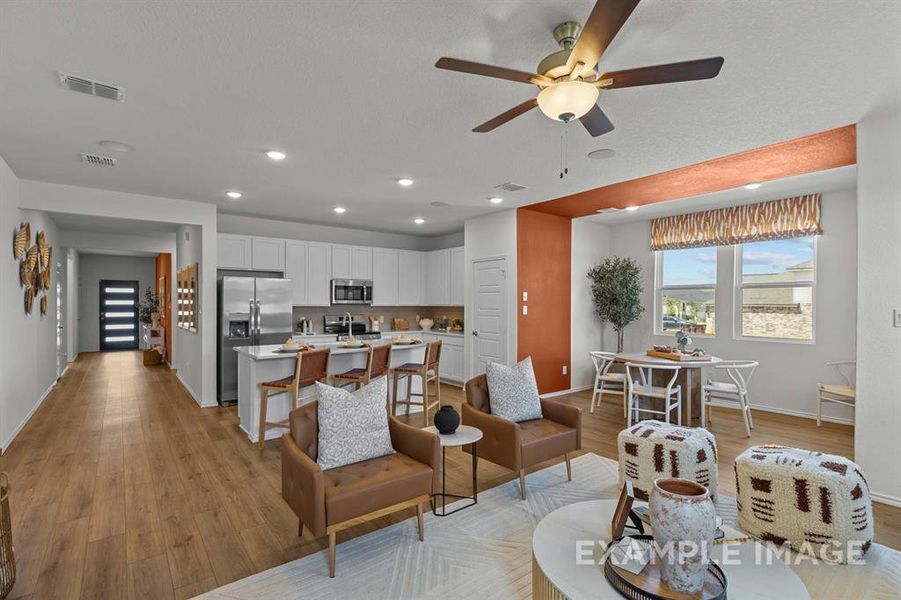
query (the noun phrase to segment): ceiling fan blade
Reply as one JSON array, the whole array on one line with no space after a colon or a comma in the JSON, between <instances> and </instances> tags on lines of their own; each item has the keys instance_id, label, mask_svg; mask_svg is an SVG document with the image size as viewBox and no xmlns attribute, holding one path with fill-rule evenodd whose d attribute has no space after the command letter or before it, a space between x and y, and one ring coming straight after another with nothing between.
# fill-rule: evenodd
<instances>
[{"instance_id":1,"label":"ceiling fan blade","mask_svg":"<svg viewBox=\"0 0 901 600\"><path fill-rule=\"evenodd\" d=\"M435 64L436 68L496 78L525 83L531 83L537 85L547 85L553 82L552 80L541 75L517 70L446 57L442 57Z\"/></svg>"},{"instance_id":2,"label":"ceiling fan blade","mask_svg":"<svg viewBox=\"0 0 901 600\"><path fill-rule=\"evenodd\" d=\"M638 4L640 0L598 0L591 13L584 25L580 34L567 61L567 67L571 73L581 63L585 69L593 69L604 52Z\"/></svg>"},{"instance_id":3,"label":"ceiling fan blade","mask_svg":"<svg viewBox=\"0 0 901 600\"><path fill-rule=\"evenodd\" d=\"M597 104L590 111L579 119L589 133L593 137L597 137L610 132L614 130L614 126L607 116Z\"/></svg>"},{"instance_id":4,"label":"ceiling fan blade","mask_svg":"<svg viewBox=\"0 0 901 600\"><path fill-rule=\"evenodd\" d=\"M512 108L505 112L473 129L472 131L480 133L488 132L525 113L537 106L537 98L532 98Z\"/></svg>"},{"instance_id":5,"label":"ceiling fan blade","mask_svg":"<svg viewBox=\"0 0 901 600\"><path fill-rule=\"evenodd\" d=\"M677 82L708 79L716 77L719 73L724 61L722 57L703 59L645 67L605 73L598 78L598 85L604 89L610 89Z\"/></svg>"}]
</instances>

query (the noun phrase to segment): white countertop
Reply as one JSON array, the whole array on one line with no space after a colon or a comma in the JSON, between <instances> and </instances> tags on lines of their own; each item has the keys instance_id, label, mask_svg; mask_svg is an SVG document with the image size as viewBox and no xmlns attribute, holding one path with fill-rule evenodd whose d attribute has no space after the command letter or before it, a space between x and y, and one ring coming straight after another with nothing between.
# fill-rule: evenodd
<instances>
[{"instance_id":1,"label":"white countertop","mask_svg":"<svg viewBox=\"0 0 901 600\"><path fill-rule=\"evenodd\" d=\"M423 330L411 330L401 331L384 331L380 332L383 337L390 337L403 334L410 336L425 334L432 334L442 336L460 338L464 336L463 332L442 331L432 330L427 331ZM320 338L326 338L335 339L338 334L330 333L316 333L308 334L294 333L293 337L299 340L303 339Z\"/></svg>"},{"instance_id":2,"label":"white countertop","mask_svg":"<svg viewBox=\"0 0 901 600\"><path fill-rule=\"evenodd\" d=\"M282 346L278 344L272 345L246 346L235 347L234 351L253 360L295 359L297 353L291 353L275 352ZM317 348L324 347L331 347L331 355L339 355L366 352L368 348L364 347L347 348L339 347L337 342L330 343L317 343L313 345ZM423 344L411 344L407 345L392 345L392 351L396 351L423 348ZM379 340L373 340L377 345Z\"/></svg>"}]
</instances>

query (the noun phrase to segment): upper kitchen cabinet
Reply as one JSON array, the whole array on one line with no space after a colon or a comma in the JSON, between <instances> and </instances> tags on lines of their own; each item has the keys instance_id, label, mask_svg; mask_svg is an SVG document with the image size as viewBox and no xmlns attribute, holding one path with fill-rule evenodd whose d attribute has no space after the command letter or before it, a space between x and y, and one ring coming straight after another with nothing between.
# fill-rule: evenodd
<instances>
[{"instance_id":1,"label":"upper kitchen cabinet","mask_svg":"<svg viewBox=\"0 0 901 600\"><path fill-rule=\"evenodd\" d=\"M252 268L256 270L266 270L285 271L285 253L286 243L284 239L267 238L259 237L252 237Z\"/></svg>"},{"instance_id":2,"label":"upper kitchen cabinet","mask_svg":"<svg viewBox=\"0 0 901 600\"><path fill-rule=\"evenodd\" d=\"M399 251L395 249L379 248L373 248L372 253L373 267L372 271L373 293L372 306L392 306L398 304L399 288Z\"/></svg>"},{"instance_id":3,"label":"upper kitchen cabinet","mask_svg":"<svg viewBox=\"0 0 901 600\"><path fill-rule=\"evenodd\" d=\"M331 293L330 284L332 269L332 248L330 244L319 242L307 242L307 299L305 305L310 306L331 306Z\"/></svg>"},{"instance_id":4,"label":"upper kitchen cabinet","mask_svg":"<svg viewBox=\"0 0 901 600\"><path fill-rule=\"evenodd\" d=\"M423 273L424 253L418 251L404 250L398 250L398 295L397 304L404 306L415 306L423 304Z\"/></svg>"},{"instance_id":5,"label":"upper kitchen cabinet","mask_svg":"<svg viewBox=\"0 0 901 600\"><path fill-rule=\"evenodd\" d=\"M229 269L248 269L252 268L252 238L248 236L221 233L217 235L217 267Z\"/></svg>"},{"instance_id":6,"label":"upper kitchen cabinet","mask_svg":"<svg viewBox=\"0 0 901 600\"><path fill-rule=\"evenodd\" d=\"M296 306L301 305L307 305L308 299L308 243L302 241L286 240L285 263L285 277L291 281L292 293L292 304Z\"/></svg>"},{"instance_id":7,"label":"upper kitchen cabinet","mask_svg":"<svg viewBox=\"0 0 901 600\"><path fill-rule=\"evenodd\" d=\"M332 279L358 279L371 280L373 276L373 257L372 248L366 247L342 245L332 245Z\"/></svg>"},{"instance_id":8,"label":"upper kitchen cabinet","mask_svg":"<svg viewBox=\"0 0 901 600\"><path fill-rule=\"evenodd\" d=\"M450 273L451 253L449 249L426 252L425 289L425 303L429 305L445 306L450 305Z\"/></svg>"},{"instance_id":9,"label":"upper kitchen cabinet","mask_svg":"<svg viewBox=\"0 0 901 600\"><path fill-rule=\"evenodd\" d=\"M464 247L452 248L450 252L450 304L454 306L463 306L465 302L464 293L464 279L465 275L464 260Z\"/></svg>"}]
</instances>

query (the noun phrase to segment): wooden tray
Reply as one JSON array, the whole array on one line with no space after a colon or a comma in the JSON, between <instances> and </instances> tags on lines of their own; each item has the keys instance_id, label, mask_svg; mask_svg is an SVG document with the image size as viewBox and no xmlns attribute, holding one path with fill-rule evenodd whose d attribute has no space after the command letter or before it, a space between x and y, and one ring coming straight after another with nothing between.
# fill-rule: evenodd
<instances>
[{"instance_id":1,"label":"wooden tray","mask_svg":"<svg viewBox=\"0 0 901 600\"><path fill-rule=\"evenodd\" d=\"M711 361L711 355L698 356L694 356L690 354L684 354L676 352L671 353L652 350L646 350L646 355L652 357L665 359L680 362L705 361Z\"/></svg>"},{"instance_id":2,"label":"wooden tray","mask_svg":"<svg viewBox=\"0 0 901 600\"><path fill-rule=\"evenodd\" d=\"M604 564L604 573L605 577L612 587L618 591L623 597L638 600L718 600L726 598L727 580L721 569L713 561L708 564L707 579L701 592L691 595L677 592L668 587L663 581L659 563L655 561L650 562L638 575L615 566L609 556ZM653 544L652 536L634 535L630 537L646 544Z\"/></svg>"}]
</instances>

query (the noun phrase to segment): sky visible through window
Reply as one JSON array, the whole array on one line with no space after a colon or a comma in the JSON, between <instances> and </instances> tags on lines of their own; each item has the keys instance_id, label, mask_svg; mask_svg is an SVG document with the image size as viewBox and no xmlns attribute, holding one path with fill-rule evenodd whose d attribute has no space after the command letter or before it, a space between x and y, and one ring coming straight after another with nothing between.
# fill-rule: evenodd
<instances>
[{"instance_id":1,"label":"sky visible through window","mask_svg":"<svg viewBox=\"0 0 901 600\"><path fill-rule=\"evenodd\" d=\"M767 274L777 274L784 273L787 268L812 260L814 239L813 237L790 239L761 242L744 244L742 250L742 270L744 275Z\"/></svg>"},{"instance_id":2,"label":"sky visible through window","mask_svg":"<svg viewBox=\"0 0 901 600\"><path fill-rule=\"evenodd\" d=\"M744 275L784 273L787 268L812 260L814 239L810 237L769 241L744 244L742 250L742 270ZM716 247L705 247L690 249L665 251L663 258L663 285L711 285L716 283Z\"/></svg>"}]
</instances>

